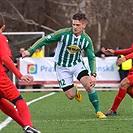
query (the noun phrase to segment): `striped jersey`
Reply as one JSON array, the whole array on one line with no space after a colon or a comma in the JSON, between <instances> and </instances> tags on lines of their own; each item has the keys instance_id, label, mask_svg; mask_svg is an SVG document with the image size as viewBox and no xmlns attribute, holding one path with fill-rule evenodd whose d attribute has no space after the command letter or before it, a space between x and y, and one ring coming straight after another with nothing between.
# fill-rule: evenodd
<instances>
[{"instance_id":1,"label":"striped jersey","mask_svg":"<svg viewBox=\"0 0 133 133\"><path fill-rule=\"evenodd\" d=\"M37 48L51 44L55 42L58 42L54 58L54 61L60 66L66 67L70 67L75 65L78 63L83 61L83 60L82 56L81 51L84 50L88 58L90 68L92 73L96 72L96 68L94 51L92 42L90 37L83 31L81 35L77 36L74 35L73 32L72 28L63 28L65 29L61 29L42 38L40 39L31 46L28 50L31 53L29 54L33 54L33 53Z\"/></svg>"}]
</instances>

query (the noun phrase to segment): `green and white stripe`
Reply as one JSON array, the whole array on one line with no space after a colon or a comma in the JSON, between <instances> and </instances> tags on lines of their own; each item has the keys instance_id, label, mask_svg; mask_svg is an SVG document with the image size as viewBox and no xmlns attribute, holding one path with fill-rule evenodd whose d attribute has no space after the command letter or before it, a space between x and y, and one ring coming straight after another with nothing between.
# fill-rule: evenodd
<instances>
[{"instance_id":1,"label":"green and white stripe","mask_svg":"<svg viewBox=\"0 0 133 133\"><path fill-rule=\"evenodd\" d=\"M58 65L65 67L69 67L73 66L82 61L83 61L82 57L81 52L83 49L89 53L88 60L91 59L91 60L93 59L94 61L89 64L89 65L93 66L90 68L94 68L95 67L95 59L93 45L91 40L89 36L83 31L81 35L77 37L73 34L72 28L65 28L57 31L42 38L33 44L28 50L31 54L39 47L51 44L55 42L58 42L55 55L54 60ZM94 71L96 70L91 70Z\"/></svg>"}]
</instances>

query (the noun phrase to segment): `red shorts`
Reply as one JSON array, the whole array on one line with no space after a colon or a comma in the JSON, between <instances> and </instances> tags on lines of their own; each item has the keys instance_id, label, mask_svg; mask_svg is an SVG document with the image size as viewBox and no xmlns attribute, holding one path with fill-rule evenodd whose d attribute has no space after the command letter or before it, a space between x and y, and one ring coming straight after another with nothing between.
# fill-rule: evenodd
<instances>
[{"instance_id":1,"label":"red shorts","mask_svg":"<svg viewBox=\"0 0 133 133\"><path fill-rule=\"evenodd\" d=\"M1 96L6 99L12 102L13 100L20 96L20 93L16 87L6 74L0 74L0 96Z\"/></svg>"},{"instance_id":2,"label":"red shorts","mask_svg":"<svg viewBox=\"0 0 133 133\"><path fill-rule=\"evenodd\" d=\"M133 84L133 67L132 67L129 72L127 77L130 82L131 87Z\"/></svg>"}]
</instances>

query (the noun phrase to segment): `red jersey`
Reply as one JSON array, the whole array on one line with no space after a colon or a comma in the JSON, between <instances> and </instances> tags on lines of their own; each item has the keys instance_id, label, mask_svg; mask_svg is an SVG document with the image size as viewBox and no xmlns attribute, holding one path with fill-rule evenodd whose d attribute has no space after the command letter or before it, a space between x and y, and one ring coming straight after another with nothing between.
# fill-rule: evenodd
<instances>
[{"instance_id":1,"label":"red jersey","mask_svg":"<svg viewBox=\"0 0 133 133\"><path fill-rule=\"evenodd\" d=\"M119 54L125 55L126 60L131 59L133 59L133 45L132 43L132 47L127 49L119 50L114 50L114 55L121 55Z\"/></svg>"},{"instance_id":2,"label":"red jersey","mask_svg":"<svg viewBox=\"0 0 133 133\"><path fill-rule=\"evenodd\" d=\"M20 79L21 79L22 75L19 71L15 66L12 60L11 59L12 56L11 51L8 45L8 39L2 34L0 34L0 75L4 74L5 72L6 74L6 69L2 66L4 65L12 72Z\"/></svg>"},{"instance_id":3,"label":"red jersey","mask_svg":"<svg viewBox=\"0 0 133 133\"><path fill-rule=\"evenodd\" d=\"M13 101L15 99L19 96L20 96L20 92L18 91L16 87L9 78L6 74L6 69L2 66L4 65L12 72L20 79L21 79L22 75L19 71L14 64L15 63L11 60L11 56L12 57L10 48L8 46L8 41L6 37L4 35L0 34L0 96L9 100L9 101Z\"/></svg>"}]
</instances>

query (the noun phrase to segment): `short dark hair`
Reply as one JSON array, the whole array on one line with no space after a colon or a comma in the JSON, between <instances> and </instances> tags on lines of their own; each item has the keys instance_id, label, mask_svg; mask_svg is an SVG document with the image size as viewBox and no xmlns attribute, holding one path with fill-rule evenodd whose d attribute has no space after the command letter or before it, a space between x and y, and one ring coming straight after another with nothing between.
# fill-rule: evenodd
<instances>
[{"instance_id":1,"label":"short dark hair","mask_svg":"<svg viewBox=\"0 0 133 133\"><path fill-rule=\"evenodd\" d=\"M4 24L5 26L5 21L2 15L0 13L0 29Z\"/></svg>"},{"instance_id":2,"label":"short dark hair","mask_svg":"<svg viewBox=\"0 0 133 133\"><path fill-rule=\"evenodd\" d=\"M86 14L81 12L77 12L79 13L74 14L72 18L72 19L77 20L81 21L79 20L81 20L86 22L87 20Z\"/></svg>"}]
</instances>

